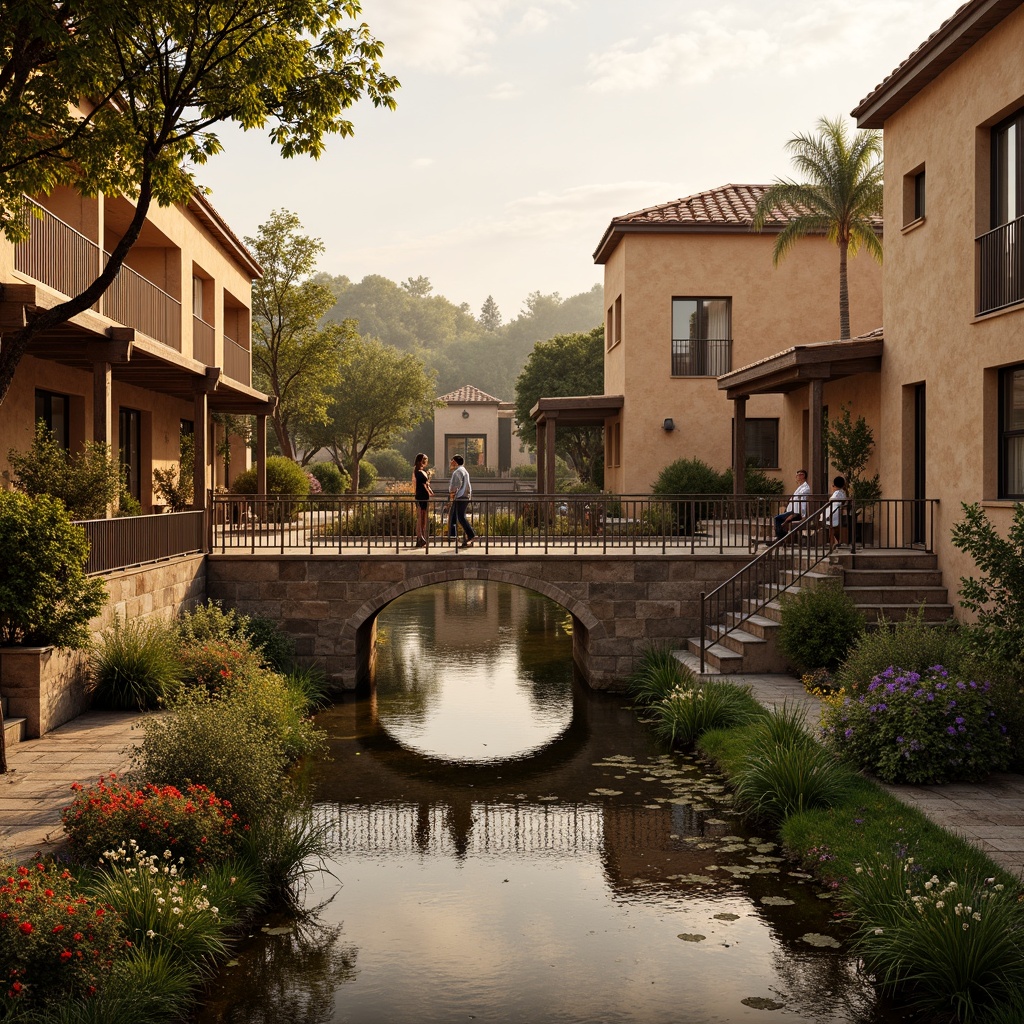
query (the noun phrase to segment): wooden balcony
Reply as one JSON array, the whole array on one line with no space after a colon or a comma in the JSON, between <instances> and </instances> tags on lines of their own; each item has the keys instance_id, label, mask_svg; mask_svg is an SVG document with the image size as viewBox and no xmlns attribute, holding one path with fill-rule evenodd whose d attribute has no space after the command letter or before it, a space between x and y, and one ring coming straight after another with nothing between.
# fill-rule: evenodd
<instances>
[{"instance_id":1,"label":"wooden balcony","mask_svg":"<svg viewBox=\"0 0 1024 1024\"><path fill-rule=\"evenodd\" d=\"M197 316L193 316L193 358L209 366L215 366L215 328Z\"/></svg>"},{"instance_id":2,"label":"wooden balcony","mask_svg":"<svg viewBox=\"0 0 1024 1024\"><path fill-rule=\"evenodd\" d=\"M1024 218L1018 218L977 237L979 269L979 292L978 315L992 312L1024 301Z\"/></svg>"},{"instance_id":3,"label":"wooden balcony","mask_svg":"<svg viewBox=\"0 0 1024 1024\"><path fill-rule=\"evenodd\" d=\"M30 229L29 239L15 246L14 257L15 270L32 278L57 292L72 297L84 290L98 275L107 256L98 245L33 201L25 197L26 215ZM94 308L101 314L122 325L130 327L177 351L181 352L181 303L152 282L128 267L122 267L113 283Z\"/></svg>"},{"instance_id":4,"label":"wooden balcony","mask_svg":"<svg viewBox=\"0 0 1024 1024\"><path fill-rule=\"evenodd\" d=\"M224 335L224 372L226 376L247 386L251 385L251 368L250 351L234 340Z\"/></svg>"}]
</instances>

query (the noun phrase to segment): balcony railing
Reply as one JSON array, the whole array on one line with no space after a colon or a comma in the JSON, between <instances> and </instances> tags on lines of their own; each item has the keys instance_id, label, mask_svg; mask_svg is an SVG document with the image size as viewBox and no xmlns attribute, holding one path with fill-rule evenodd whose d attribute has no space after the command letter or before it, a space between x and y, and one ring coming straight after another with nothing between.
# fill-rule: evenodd
<instances>
[{"instance_id":1,"label":"balcony railing","mask_svg":"<svg viewBox=\"0 0 1024 1024\"><path fill-rule=\"evenodd\" d=\"M95 243L32 200L25 197L25 214L30 230L29 239L15 246L14 261L15 269L67 296L75 296L89 286L99 274L108 255ZM95 307L100 313L121 324L131 327L176 350L181 351L181 303L159 287L130 268L122 266L111 285Z\"/></svg>"},{"instance_id":2,"label":"balcony railing","mask_svg":"<svg viewBox=\"0 0 1024 1024\"><path fill-rule=\"evenodd\" d=\"M206 550L205 514L200 510L176 513L81 521L77 524L84 529L90 544L90 550L87 571L91 574L103 573L187 554L201 553Z\"/></svg>"},{"instance_id":3,"label":"balcony railing","mask_svg":"<svg viewBox=\"0 0 1024 1024\"><path fill-rule=\"evenodd\" d=\"M251 384L251 368L250 351L225 334L224 339L224 371L226 376L247 386Z\"/></svg>"},{"instance_id":4,"label":"balcony railing","mask_svg":"<svg viewBox=\"0 0 1024 1024\"><path fill-rule=\"evenodd\" d=\"M988 313L1024 301L1024 218L1019 218L996 228L977 238L979 263L979 314Z\"/></svg>"},{"instance_id":5,"label":"balcony railing","mask_svg":"<svg viewBox=\"0 0 1024 1024\"><path fill-rule=\"evenodd\" d=\"M672 376L704 376L717 377L730 372L732 368L731 349L732 339L672 339Z\"/></svg>"},{"instance_id":6,"label":"balcony railing","mask_svg":"<svg viewBox=\"0 0 1024 1024\"><path fill-rule=\"evenodd\" d=\"M215 328L197 316L193 316L193 358L209 366L215 366Z\"/></svg>"}]
</instances>

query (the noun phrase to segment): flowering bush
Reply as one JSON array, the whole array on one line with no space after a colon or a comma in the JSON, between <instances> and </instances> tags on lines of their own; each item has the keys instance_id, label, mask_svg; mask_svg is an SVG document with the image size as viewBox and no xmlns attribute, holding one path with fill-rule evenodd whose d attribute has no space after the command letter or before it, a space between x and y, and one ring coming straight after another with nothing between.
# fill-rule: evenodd
<instances>
[{"instance_id":1,"label":"flowering bush","mask_svg":"<svg viewBox=\"0 0 1024 1024\"><path fill-rule=\"evenodd\" d=\"M234 642L215 639L197 646L182 649L181 655L185 683L190 684L194 683L214 692L230 687L240 680L259 673L261 669L260 658L243 642Z\"/></svg>"},{"instance_id":2,"label":"flowering bush","mask_svg":"<svg viewBox=\"0 0 1024 1024\"><path fill-rule=\"evenodd\" d=\"M910 672L891 666L871 681L865 693L855 697L838 697L827 704L823 717L823 733L841 754L861 768L872 771L886 782L923 783L976 780L1007 766L1010 750L1006 727L999 722L990 695L990 683L954 680L940 664L921 672Z\"/></svg>"},{"instance_id":3,"label":"flowering bush","mask_svg":"<svg viewBox=\"0 0 1024 1024\"><path fill-rule=\"evenodd\" d=\"M171 786L146 785L137 789L118 781L115 775L100 778L96 785L87 789L76 783L72 788L76 794L72 803L62 813L63 825L73 851L84 859L95 860L107 850L129 840L171 851L172 855L195 864L219 861L231 855L240 837L239 819L228 802L219 798L204 785L188 785L183 791Z\"/></svg>"},{"instance_id":4,"label":"flowering bush","mask_svg":"<svg viewBox=\"0 0 1024 1024\"><path fill-rule=\"evenodd\" d=\"M118 932L118 917L107 904L74 893L75 880L68 871L40 863L30 867L23 866L0 873L0 963L3 974L0 978L0 1017L4 1017L3 1006L9 1000L47 1001L67 996L80 997L94 994L110 968L116 951L125 945Z\"/></svg>"},{"instance_id":5,"label":"flowering bush","mask_svg":"<svg viewBox=\"0 0 1024 1024\"><path fill-rule=\"evenodd\" d=\"M823 667L801 675L801 682L806 692L816 697L826 697L835 694L839 688L831 672Z\"/></svg>"}]
</instances>

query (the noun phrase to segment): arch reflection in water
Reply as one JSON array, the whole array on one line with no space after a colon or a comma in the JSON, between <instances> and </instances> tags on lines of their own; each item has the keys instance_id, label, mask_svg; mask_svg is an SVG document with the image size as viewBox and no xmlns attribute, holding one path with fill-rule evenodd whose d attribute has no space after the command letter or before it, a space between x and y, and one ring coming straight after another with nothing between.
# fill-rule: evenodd
<instances>
[{"instance_id":1,"label":"arch reflection in water","mask_svg":"<svg viewBox=\"0 0 1024 1024\"><path fill-rule=\"evenodd\" d=\"M425 588L402 596L380 613L375 671L375 708L379 726L399 744L418 753L450 763L481 764L526 757L552 743L567 730L572 720L572 643L565 610L546 599L519 588L484 581L464 580ZM562 663L563 669L552 673L552 665Z\"/></svg>"}]
</instances>

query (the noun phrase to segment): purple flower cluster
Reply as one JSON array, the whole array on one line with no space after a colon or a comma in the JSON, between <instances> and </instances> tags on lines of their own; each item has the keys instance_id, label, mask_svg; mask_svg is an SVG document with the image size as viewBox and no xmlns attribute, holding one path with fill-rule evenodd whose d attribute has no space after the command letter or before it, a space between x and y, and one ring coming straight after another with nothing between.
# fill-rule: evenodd
<instances>
[{"instance_id":1,"label":"purple flower cluster","mask_svg":"<svg viewBox=\"0 0 1024 1024\"><path fill-rule=\"evenodd\" d=\"M953 679L943 666L935 665L921 672L903 670L893 665L871 680L864 693L825 709L823 736L845 757L889 782L923 783L984 778L989 772L1006 766L1009 750L1006 734L990 696L991 683Z\"/></svg>"}]
</instances>

